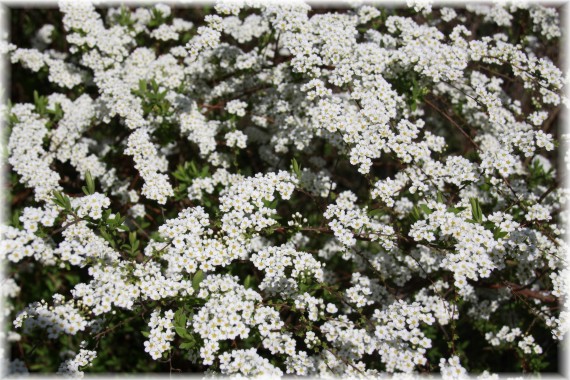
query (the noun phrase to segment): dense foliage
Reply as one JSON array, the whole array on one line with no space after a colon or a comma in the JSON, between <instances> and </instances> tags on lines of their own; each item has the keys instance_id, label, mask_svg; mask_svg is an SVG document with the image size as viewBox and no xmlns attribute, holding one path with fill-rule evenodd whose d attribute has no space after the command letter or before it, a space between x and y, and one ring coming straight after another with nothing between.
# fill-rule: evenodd
<instances>
[{"instance_id":1,"label":"dense foliage","mask_svg":"<svg viewBox=\"0 0 570 380\"><path fill-rule=\"evenodd\" d=\"M85 372L206 372L248 375L376 375L388 372L442 373L447 378L469 373L491 377L498 372L558 372L559 345L567 331L567 246L564 241L568 192L562 185L566 157L557 158L566 138L558 126L567 82L559 67L561 31L557 9L534 4L467 5L463 8L434 7L422 2L396 7L358 3L346 8L312 8L304 3L231 2L196 8L171 8L164 4L96 9L89 2L63 1L57 9L11 9L10 40L1 46L11 63L11 100L4 108L9 219L2 225L1 257L7 268L1 288L6 301L3 315L6 367L11 372L57 372L80 376Z\"/></svg>"}]
</instances>

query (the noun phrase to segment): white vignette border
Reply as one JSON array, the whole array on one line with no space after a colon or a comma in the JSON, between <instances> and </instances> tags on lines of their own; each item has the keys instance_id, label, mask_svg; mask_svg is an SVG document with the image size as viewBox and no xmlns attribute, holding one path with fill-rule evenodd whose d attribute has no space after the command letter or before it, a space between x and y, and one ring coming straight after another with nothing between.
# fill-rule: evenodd
<instances>
[{"instance_id":1,"label":"white vignette border","mask_svg":"<svg viewBox=\"0 0 570 380\"><path fill-rule=\"evenodd\" d=\"M554 6L558 7L561 15L563 31L563 36L560 42L562 71L570 78L570 0L562 0L546 1L535 0L523 2ZM559 346L559 372L536 375L524 375L520 373L499 373L500 379L570 379L570 332ZM0 118L0 154L1 158L0 167L0 223L5 223L9 220L8 209L5 194L8 182L7 147L8 136L4 126L5 120L3 114ZM20 0L0 0L0 39L8 38L10 21L9 16L10 8L57 8L57 0L38 0L34 1ZM560 115L558 140L562 141L558 152L559 174L563 179L561 185L570 189L570 162L564 163L565 152L570 148L570 140L564 142L559 138L563 134L570 134L570 110L563 105ZM122 1L112 0L93 0L95 6L106 7L119 6L123 4L131 6L145 6L161 3L165 3L173 7L180 6L188 6L211 5L216 1L168 0L164 1L144 0L133 1L129 0ZM85 378L98 379L107 379L120 377L129 378L170 378L174 376L178 378L203 379L226 378L222 376L216 377L194 374L128 373L90 374L85 372ZM4 106L9 98L10 64L4 54L0 59L0 111L4 113ZM460 8L473 3L482 4L505 3L506 1L469 0L465 1L439 0L430 3L435 6L444 6ZM306 1L315 7L341 7L353 1L323 0ZM411 375L403 374L395 374L384 377L400 379L411 379L418 378L441 379L441 375L431 374L426 376L418 374ZM373 5L394 6L406 6L406 0L394 1L356 1ZM62 376L46 374L36 374L32 373L25 378L38 379L58 379ZM9 362L3 358L7 355L5 348L5 341L0 339L0 347L1 365L5 365ZM5 275L4 260L0 264L0 286L4 285ZM570 244L570 225L566 225L565 242ZM275 3L291 2L291 0L266 0ZM4 299L0 295L0 310L3 310ZM0 377L6 373L5 368L0 368ZM566 95L570 97L570 86L567 86ZM566 259L570 263L570 250L566 255ZM6 378L24 378L10 375ZM284 375L285 379L294 377ZM476 375L468 377L475 379ZM515 0L511 2L521 2Z\"/></svg>"}]
</instances>

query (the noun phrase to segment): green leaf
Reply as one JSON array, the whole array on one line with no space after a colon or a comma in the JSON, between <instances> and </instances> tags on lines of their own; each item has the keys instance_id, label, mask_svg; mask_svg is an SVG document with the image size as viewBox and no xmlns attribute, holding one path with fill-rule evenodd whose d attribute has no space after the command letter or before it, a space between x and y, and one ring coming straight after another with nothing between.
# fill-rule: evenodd
<instances>
[{"instance_id":1,"label":"green leaf","mask_svg":"<svg viewBox=\"0 0 570 380\"><path fill-rule=\"evenodd\" d=\"M189 173L192 174L193 177L197 177L199 176L199 172L194 161L190 161L188 164ZM185 165L186 167L186 164Z\"/></svg>"},{"instance_id":2,"label":"green leaf","mask_svg":"<svg viewBox=\"0 0 570 380\"><path fill-rule=\"evenodd\" d=\"M447 210L447 212L451 212L455 214L457 214L466 209L466 207L449 207Z\"/></svg>"},{"instance_id":3,"label":"green leaf","mask_svg":"<svg viewBox=\"0 0 570 380\"><path fill-rule=\"evenodd\" d=\"M309 286L307 284L303 283L302 283L300 284L299 285L299 289L301 293L305 293L307 290Z\"/></svg>"},{"instance_id":4,"label":"green leaf","mask_svg":"<svg viewBox=\"0 0 570 380\"><path fill-rule=\"evenodd\" d=\"M131 18L131 13L124 7L126 6L121 6L121 12L119 16L117 16L117 21L121 26L130 27L134 24L134 22Z\"/></svg>"},{"instance_id":5,"label":"green leaf","mask_svg":"<svg viewBox=\"0 0 570 380\"><path fill-rule=\"evenodd\" d=\"M293 158L291 162L292 164L292 168L293 172L300 181L302 175L300 166L295 158Z\"/></svg>"},{"instance_id":6,"label":"green leaf","mask_svg":"<svg viewBox=\"0 0 570 380\"><path fill-rule=\"evenodd\" d=\"M200 172L200 177L203 178L207 177L209 174L209 166L207 165L205 165Z\"/></svg>"},{"instance_id":7,"label":"green leaf","mask_svg":"<svg viewBox=\"0 0 570 380\"><path fill-rule=\"evenodd\" d=\"M244 287L247 289L249 289L253 287L253 280L254 280L252 275L248 274L245 279L244 282Z\"/></svg>"},{"instance_id":8,"label":"green leaf","mask_svg":"<svg viewBox=\"0 0 570 380\"><path fill-rule=\"evenodd\" d=\"M497 228L494 233L494 238L496 239L500 239L505 238L508 234L508 232L500 230L500 228Z\"/></svg>"},{"instance_id":9,"label":"green leaf","mask_svg":"<svg viewBox=\"0 0 570 380\"><path fill-rule=\"evenodd\" d=\"M141 331L142 335L147 338L150 336L150 332L148 331Z\"/></svg>"},{"instance_id":10,"label":"green leaf","mask_svg":"<svg viewBox=\"0 0 570 380\"><path fill-rule=\"evenodd\" d=\"M277 206L278 202L277 198L272 201L269 201L264 199L263 202L265 207L275 210Z\"/></svg>"},{"instance_id":11,"label":"green leaf","mask_svg":"<svg viewBox=\"0 0 570 380\"><path fill-rule=\"evenodd\" d=\"M481 208L479 202L477 198L470 198L471 207L473 220L477 223L482 223L483 220L483 216Z\"/></svg>"},{"instance_id":12,"label":"green leaf","mask_svg":"<svg viewBox=\"0 0 570 380\"><path fill-rule=\"evenodd\" d=\"M367 213L370 216L380 215L383 214L384 210L381 208L372 208L374 209L369 209Z\"/></svg>"},{"instance_id":13,"label":"green leaf","mask_svg":"<svg viewBox=\"0 0 570 380\"><path fill-rule=\"evenodd\" d=\"M53 293L55 290L55 286L52 281L48 280L47 282L46 280L46 284L50 292Z\"/></svg>"},{"instance_id":14,"label":"green leaf","mask_svg":"<svg viewBox=\"0 0 570 380\"><path fill-rule=\"evenodd\" d=\"M146 95L147 91L147 84L146 80L142 79L140 80L139 81L139 95L144 96Z\"/></svg>"},{"instance_id":15,"label":"green leaf","mask_svg":"<svg viewBox=\"0 0 570 380\"><path fill-rule=\"evenodd\" d=\"M188 332L185 327L180 327L182 326L175 325L174 327L176 332L180 337L185 339L189 339L191 336Z\"/></svg>"},{"instance_id":16,"label":"green leaf","mask_svg":"<svg viewBox=\"0 0 570 380\"><path fill-rule=\"evenodd\" d=\"M411 106L411 110L414 111L417 109L417 101L414 97L414 99L412 99Z\"/></svg>"},{"instance_id":17,"label":"green leaf","mask_svg":"<svg viewBox=\"0 0 570 380\"><path fill-rule=\"evenodd\" d=\"M441 191L438 191L437 194L437 202L440 203L445 203L445 201L443 195Z\"/></svg>"},{"instance_id":18,"label":"green leaf","mask_svg":"<svg viewBox=\"0 0 570 380\"><path fill-rule=\"evenodd\" d=\"M12 215L12 226L16 228L20 229L21 225L19 218L20 216L20 210L18 209L19 210L15 210Z\"/></svg>"},{"instance_id":19,"label":"green leaf","mask_svg":"<svg viewBox=\"0 0 570 380\"><path fill-rule=\"evenodd\" d=\"M178 165L177 169L173 172L173 176L180 181L185 182L191 182L191 179L186 172L187 166L186 162L184 165Z\"/></svg>"},{"instance_id":20,"label":"green leaf","mask_svg":"<svg viewBox=\"0 0 570 380\"><path fill-rule=\"evenodd\" d=\"M419 206L423 212L427 215L429 215L434 212L425 204L420 204Z\"/></svg>"},{"instance_id":21,"label":"green leaf","mask_svg":"<svg viewBox=\"0 0 570 380\"><path fill-rule=\"evenodd\" d=\"M192 286L196 292L197 290L198 292L200 284L203 280L204 278L204 274L202 270L198 270L194 275L192 281Z\"/></svg>"},{"instance_id":22,"label":"green leaf","mask_svg":"<svg viewBox=\"0 0 570 380\"><path fill-rule=\"evenodd\" d=\"M95 183L90 172L90 171L87 170L85 174L85 176L87 187L88 195L94 194L95 192Z\"/></svg>"},{"instance_id":23,"label":"green leaf","mask_svg":"<svg viewBox=\"0 0 570 380\"><path fill-rule=\"evenodd\" d=\"M114 249L116 246L116 244L112 236L108 233L106 229L102 227L100 230L101 235Z\"/></svg>"},{"instance_id":24,"label":"green leaf","mask_svg":"<svg viewBox=\"0 0 570 380\"><path fill-rule=\"evenodd\" d=\"M410 217L411 217L414 222L415 222L421 219L421 213L419 208L415 205L414 205L411 211Z\"/></svg>"},{"instance_id":25,"label":"green leaf","mask_svg":"<svg viewBox=\"0 0 570 380\"><path fill-rule=\"evenodd\" d=\"M189 342L184 342L180 344L179 348L182 349L193 349L195 347L196 343L195 341L187 341Z\"/></svg>"},{"instance_id":26,"label":"green leaf","mask_svg":"<svg viewBox=\"0 0 570 380\"><path fill-rule=\"evenodd\" d=\"M174 316L174 324L175 326L179 326L185 328L186 328L186 325L187 319L183 308L179 308L176 312Z\"/></svg>"},{"instance_id":27,"label":"green leaf","mask_svg":"<svg viewBox=\"0 0 570 380\"><path fill-rule=\"evenodd\" d=\"M56 204L63 208L67 211L71 211L71 203L69 197L65 195L58 191L53 191L54 198L52 198L52 201Z\"/></svg>"},{"instance_id":28,"label":"green leaf","mask_svg":"<svg viewBox=\"0 0 570 380\"><path fill-rule=\"evenodd\" d=\"M33 95L35 108L36 112L42 116L43 116L47 114L47 106L48 102L47 97L43 96L40 96L36 90L34 90Z\"/></svg>"}]
</instances>

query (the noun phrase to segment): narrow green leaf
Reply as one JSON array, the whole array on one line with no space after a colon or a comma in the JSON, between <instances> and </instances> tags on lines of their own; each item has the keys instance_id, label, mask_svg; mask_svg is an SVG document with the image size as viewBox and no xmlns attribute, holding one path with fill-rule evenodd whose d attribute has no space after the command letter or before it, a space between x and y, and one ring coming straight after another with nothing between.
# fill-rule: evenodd
<instances>
[{"instance_id":1,"label":"narrow green leaf","mask_svg":"<svg viewBox=\"0 0 570 380\"><path fill-rule=\"evenodd\" d=\"M196 344L196 342L194 341L190 341L188 342L184 342L180 344L179 348L182 349L193 349Z\"/></svg>"},{"instance_id":2,"label":"narrow green leaf","mask_svg":"<svg viewBox=\"0 0 570 380\"><path fill-rule=\"evenodd\" d=\"M421 213L419 208L415 205L414 205L411 211L411 213L410 215L413 221L415 222L421 219Z\"/></svg>"},{"instance_id":3,"label":"narrow green leaf","mask_svg":"<svg viewBox=\"0 0 570 380\"><path fill-rule=\"evenodd\" d=\"M443 195L441 191L438 191L437 194L437 202L440 203L445 203L445 201Z\"/></svg>"},{"instance_id":4,"label":"narrow green leaf","mask_svg":"<svg viewBox=\"0 0 570 380\"><path fill-rule=\"evenodd\" d=\"M253 287L253 276L251 275L247 275L244 281L244 287L248 289Z\"/></svg>"},{"instance_id":5,"label":"narrow green leaf","mask_svg":"<svg viewBox=\"0 0 570 380\"><path fill-rule=\"evenodd\" d=\"M12 224L14 227L19 229L21 225L19 218L20 216L20 210L15 210L13 214L12 215Z\"/></svg>"},{"instance_id":6,"label":"narrow green leaf","mask_svg":"<svg viewBox=\"0 0 570 380\"><path fill-rule=\"evenodd\" d=\"M94 194L95 192L95 183L90 172L88 171L86 171L85 176L87 187L89 194Z\"/></svg>"},{"instance_id":7,"label":"narrow green leaf","mask_svg":"<svg viewBox=\"0 0 570 380\"><path fill-rule=\"evenodd\" d=\"M174 327L177 334L182 338L187 339L191 336L186 329L180 326L176 325Z\"/></svg>"},{"instance_id":8,"label":"narrow green leaf","mask_svg":"<svg viewBox=\"0 0 570 380\"><path fill-rule=\"evenodd\" d=\"M301 174L301 169L296 159L294 157L291 162L292 163L292 167L293 173L298 177L296 178L301 179L302 173Z\"/></svg>"},{"instance_id":9,"label":"narrow green leaf","mask_svg":"<svg viewBox=\"0 0 570 380\"><path fill-rule=\"evenodd\" d=\"M144 79L140 79L142 80L139 80L139 91L141 96L142 96L146 95L147 89L147 83Z\"/></svg>"},{"instance_id":10,"label":"narrow green leaf","mask_svg":"<svg viewBox=\"0 0 570 380\"><path fill-rule=\"evenodd\" d=\"M52 198L52 201L56 204L68 211L72 210L71 209L71 203L68 197L60 192L58 191L53 191L54 198Z\"/></svg>"},{"instance_id":11,"label":"narrow green leaf","mask_svg":"<svg viewBox=\"0 0 570 380\"><path fill-rule=\"evenodd\" d=\"M427 215L431 214L433 211L425 204L420 204L419 206L423 212Z\"/></svg>"},{"instance_id":12,"label":"narrow green leaf","mask_svg":"<svg viewBox=\"0 0 570 380\"><path fill-rule=\"evenodd\" d=\"M203 178L207 177L209 173L209 166L207 165L203 167L200 173L200 177Z\"/></svg>"},{"instance_id":13,"label":"narrow green leaf","mask_svg":"<svg viewBox=\"0 0 570 380\"><path fill-rule=\"evenodd\" d=\"M204 274L202 270L198 270L193 277L192 281L192 285L195 291L198 291L199 289L200 284L204 278Z\"/></svg>"},{"instance_id":14,"label":"narrow green leaf","mask_svg":"<svg viewBox=\"0 0 570 380\"><path fill-rule=\"evenodd\" d=\"M178 326L180 326L184 328L186 327L186 321L187 321L185 313L183 308L179 308L175 313L174 318L174 324Z\"/></svg>"},{"instance_id":15,"label":"narrow green leaf","mask_svg":"<svg viewBox=\"0 0 570 380\"><path fill-rule=\"evenodd\" d=\"M505 238L508 234L508 232L503 231L499 229L497 229L494 233L494 238L496 239L500 239Z\"/></svg>"},{"instance_id":16,"label":"narrow green leaf","mask_svg":"<svg viewBox=\"0 0 570 380\"><path fill-rule=\"evenodd\" d=\"M384 210L381 208L372 208L374 209L369 209L367 214L370 216L374 216L377 215L382 214Z\"/></svg>"},{"instance_id":17,"label":"narrow green leaf","mask_svg":"<svg viewBox=\"0 0 570 380\"><path fill-rule=\"evenodd\" d=\"M481 210L479 202L477 198L470 198L471 207L473 220L477 222L477 223L481 223L483 219L482 214L482 210Z\"/></svg>"},{"instance_id":18,"label":"narrow green leaf","mask_svg":"<svg viewBox=\"0 0 570 380\"><path fill-rule=\"evenodd\" d=\"M189 165L188 163L188 168L190 169L190 173L192 176L193 177L197 177L201 174L200 173L197 168L194 162L195 161L190 161Z\"/></svg>"}]
</instances>

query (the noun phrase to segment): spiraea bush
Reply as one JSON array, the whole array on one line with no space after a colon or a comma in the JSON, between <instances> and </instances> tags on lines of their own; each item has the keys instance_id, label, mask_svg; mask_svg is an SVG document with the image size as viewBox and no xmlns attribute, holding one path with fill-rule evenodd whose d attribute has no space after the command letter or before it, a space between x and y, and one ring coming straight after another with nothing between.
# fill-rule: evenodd
<instances>
[{"instance_id":1,"label":"spiraea bush","mask_svg":"<svg viewBox=\"0 0 570 380\"><path fill-rule=\"evenodd\" d=\"M11 9L10 37L1 47L11 65L10 100L4 106L8 217L2 226L1 255L7 271L3 282L4 368L12 373L57 372L80 377L85 372L185 372L241 375L378 376L391 373L440 373L445 377L461 377L468 373L489 378L500 372L557 372L560 368L559 351L567 329L567 246L564 241L568 192L562 185L568 157L563 155L565 137L560 124L566 81L561 69L559 9L535 4L465 4L461 9L419 3L392 5L356 3L336 8L313 7L304 3L251 1L173 8L163 4L96 8L87 1L63 1L57 9Z\"/></svg>"}]
</instances>

